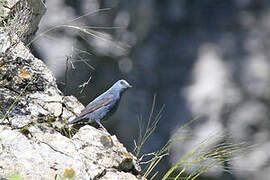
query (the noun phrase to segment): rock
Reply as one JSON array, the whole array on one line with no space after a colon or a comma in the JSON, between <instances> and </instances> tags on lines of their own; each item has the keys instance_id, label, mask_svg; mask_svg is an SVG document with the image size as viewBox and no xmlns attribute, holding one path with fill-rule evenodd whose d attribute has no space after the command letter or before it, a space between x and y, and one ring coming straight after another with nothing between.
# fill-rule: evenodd
<instances>
[{"instance_id":1,"label":"rock","mask_svg":"<svg viewBox=\"0 0 270 180\"><path fill-rule=\"evenodd\" d=\"M89 126L85 126L79 130L77 134L71 139L66 137L51 129L44 131L40 130L37 126L32 126L28 130L32 137L30 139L18 130L12 130L10 127L0 126L0 142L1 152L0 157L2 161L0 163L0 174L4 175L4 176L14 172L18 172L26 179L51 179L56 175L63 176L65 169L70 169L71 168L75 171L76 179L93 179L97 177L101 178L102 174L104 178L115 177L125 179L125 177L129 177L133 179L137 179L136 176L131 173L125 173L119 170L123 162L127 163L122 171L129 172L139 172L140 170L135 161L136 159L133 155L128 153L121 143L117 139L114 135L113 139L108 133L97 130L93 127Z\"/></svg>"},{"instance_id":2,"label":"rock","mask_svg":"<svg viewBox=\"0 0 270 180\"><path fill-rule=\"evenodd\" d=\"M104 176L99 179L104 180L136 180L137 178L129 173L122 172L118 172L115 170L109 170Z\"/></svg>"},{"instance_id":3,"label":"rock","mask_svg":"<svg viewBox=\"0 0 270 180\"><path fill-rule=\"evenodd\" d=\"M5 24L1 24L0 29L0 106L0 172L0 178L6 178L11 174L17 173L24 179L53 179L57 178L94 179L139 179L140 168L137 164L136 159L117 139L116 137L90 126L83 127L71 138L72 134L66 124L71 119L78 115L84 107L74 96L64 96L62 92L57 88L56 81L51 72L42 61L34 57L25 44L36 30L41 16L45 12L45 7L42 1L38 0L19 0L11 6L11 0L7 2L11 10L6 12L5 18L11 19L10 23ZM14 28L19 26L27 27L23 30L14 32Z\"/></svg>"},{"instance_id":4,"label":"rock","mask_svg":"<svg viewBox=\"0 0 270 180\"><path fill-rule=\"evenodd\" d=\"M84 108L84 106L79 103L77 99L73 96L66 96L63 98L63 102L65 105L66 109L73 112L78 115L80 114L80 113Z\"/></svg>"}]
</instances>

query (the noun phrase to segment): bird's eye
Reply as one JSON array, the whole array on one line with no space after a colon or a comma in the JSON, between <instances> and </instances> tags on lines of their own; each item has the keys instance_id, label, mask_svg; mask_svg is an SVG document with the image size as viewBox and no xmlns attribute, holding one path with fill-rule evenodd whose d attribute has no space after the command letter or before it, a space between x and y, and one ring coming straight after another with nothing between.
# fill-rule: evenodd
<instances>
[{"instance_id":1,"label":"bird's eye","mask_svg":"<svg viewBox=\"0 0 270 180\"><path fill-rule=\"evenodd\" d=\"M121 86L122 85L124 85L126 84L122 81L120 81Z\"/></svg>"}]
</instances>

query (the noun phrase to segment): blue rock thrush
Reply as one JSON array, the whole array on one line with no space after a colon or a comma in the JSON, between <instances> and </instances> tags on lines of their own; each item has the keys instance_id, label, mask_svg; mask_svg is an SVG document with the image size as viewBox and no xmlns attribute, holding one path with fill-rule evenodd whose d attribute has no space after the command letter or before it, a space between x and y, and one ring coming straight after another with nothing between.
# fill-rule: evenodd
<instances>
[{"instance_id":1,"label":"blue rock thrush","mask_svg":"<svg viewBox=\"0 0 270 180\"><path fill-rule=\"evenodd\" d=\"M122 95L127 89L131 87L127 81L125 80L118 80L114 85L105 92L99 96L87 105L85 109L83 109L78 117L68 123L69 124L83 125L88 124L95 122L106 131L105 127L99 122L105 120L115 112L117 108Z\"/></svg>"}]
</instances>

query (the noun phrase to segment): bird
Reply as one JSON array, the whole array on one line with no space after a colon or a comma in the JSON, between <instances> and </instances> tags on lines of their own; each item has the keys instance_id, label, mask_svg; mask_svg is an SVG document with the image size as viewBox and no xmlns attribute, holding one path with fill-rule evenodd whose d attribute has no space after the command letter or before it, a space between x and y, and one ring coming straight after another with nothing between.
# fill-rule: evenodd
<instances>
[{"instance_id":1,"label":"bird","mask_svg":"<svg viewBox=\"0 0 270 180\"><path fill-rule=\"evenodd\" d=\"M118 106L123 93L128 89L132 87L127 81L122 79L123 80L119 80L115 83L106 91L92 101L87 105L85 109L82 110L78 117L69 122L68 123L68 124L81 125L92 124L90 123L96 122L103 130L107 131L103 125L102 126L101 121L107 120L116 110Z\"/></svg>"}]
</instances>

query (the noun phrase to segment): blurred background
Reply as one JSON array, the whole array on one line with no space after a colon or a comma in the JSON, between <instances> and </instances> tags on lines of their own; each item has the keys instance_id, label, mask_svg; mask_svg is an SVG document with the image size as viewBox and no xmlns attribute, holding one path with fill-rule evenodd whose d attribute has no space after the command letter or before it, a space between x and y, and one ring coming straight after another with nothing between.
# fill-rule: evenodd
<instances>
[{"instance_id":1,"label":"blurred background","mask_svg":"<svg viewBox=\"0 0 270 180\"><path fill-rule=\"evenodd\" d=\"M240 180L269 179L270 175L270 62L270 0L206 0L202 1L188 0L83 0L46 0L47 12L41 22L38 34L51 30L35 41L33 47L36 56L43 60L55 75L60 89L67 95L75 95L85 106L119 79L125 79L134 87L125 93L117 112L109 121L102 124L113 134L132 152L134 145L133 141L138 135L138 116L142 116L144 121L147 121L150 113L154 94L156 94L156 102L155 115L164 103L165 107L157 129L143 148L143 153L153 152L161 148L173 135L177 128L197 116L201 117L188 127L193 135L172 148L169 156L162 161L157 169L161 174L196 145L214 133L228 132L234 142L246 142L257 146L248 150L241 156L229 163L232 173L228 174L218 169L205 173L204 177L208 179ZM60 24L92 27L88 34L71 27L55 27ZM89 80L85 88L79 86Z\"/></svg>"}]
</instances>

